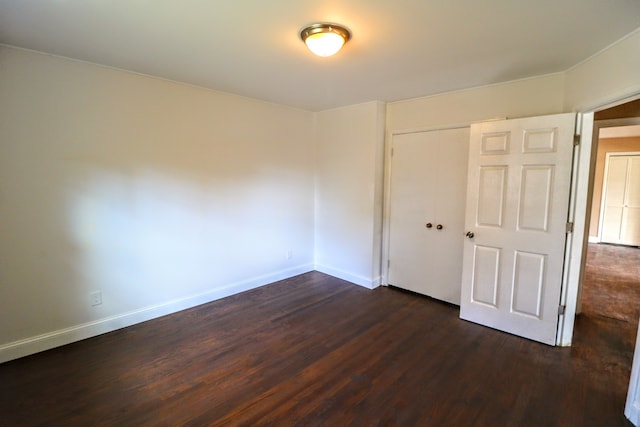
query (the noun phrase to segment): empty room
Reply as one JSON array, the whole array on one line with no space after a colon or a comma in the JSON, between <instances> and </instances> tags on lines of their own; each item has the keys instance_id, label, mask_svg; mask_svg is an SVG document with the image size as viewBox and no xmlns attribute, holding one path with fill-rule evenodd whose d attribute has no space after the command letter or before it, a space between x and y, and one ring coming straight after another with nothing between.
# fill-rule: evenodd
<instances>
[{"instance_id":1,"label":"empty room","mask_svg":"<svg viewBox=\"0 0 640 427\"><path fill-rule=\"evenodd\" d=\"M640 294L636 241L640 238L639 154L619 144L620 129L640 126L640 1L559 0L554 2L391 0L373 1L106 1L0 0L0 426L54 425L497 426L640 426L640 353L636 347L638 301L627 296ZM626 188L620 205L604 210L605 162L624 158ZM616 226L632 240L599 239L600 203L604 216L622 212ZM620 276L608 276L614 261L593 262L598 248L630 254ZM614 291L623 279L627 294Z\"/></svg>"}]
</instances>

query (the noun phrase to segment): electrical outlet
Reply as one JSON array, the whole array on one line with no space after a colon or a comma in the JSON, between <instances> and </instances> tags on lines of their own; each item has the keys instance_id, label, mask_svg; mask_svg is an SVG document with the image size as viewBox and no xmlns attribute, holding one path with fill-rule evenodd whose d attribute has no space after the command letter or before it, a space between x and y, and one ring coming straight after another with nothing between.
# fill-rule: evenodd
<instances>
[{"instance_id":1,"label":"electrical outlet","mask_svg":"<svg viewBox=\"0 0 640 427\"><path fill-rule=\"evenodd\" d=\"M102 295L101 291L97 291L90 294L91 305L94 306L101 305L102 303Z\"/></svg>"}]
</instances>

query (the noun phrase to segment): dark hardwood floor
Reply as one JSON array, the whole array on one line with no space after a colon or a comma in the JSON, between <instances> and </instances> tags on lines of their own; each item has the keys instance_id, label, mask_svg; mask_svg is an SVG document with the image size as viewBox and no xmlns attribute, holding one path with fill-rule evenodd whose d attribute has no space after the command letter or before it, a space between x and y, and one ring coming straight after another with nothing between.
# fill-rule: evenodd
<instances>
[{"instance_id":1,"label":"dark hardwood floor","mask_svg":"<svg viewBox=\"0 0 640 427\"><path fill-rule=\"evenodd\" d=\"M313 272L145 323L0 365L0 426L40 425L65 426L109 425L114 426L239 425L248 426L628 426L623 411L635 338L618 332L618 320L585 315L578 318L573 348L553 348L460 320L457 307L391 288L368 290L322 274Z\"/></svg>"},{"instance_id":2,"label":"dark hardwood floor","mask_svg":"<svg viewBox=\"0 0 640 427\"><path fill-rule=\"evenodd\" d=\"M636 247L619 246L615 245L589 243L585 273L585 283L582 302L582 309L584 313L623 321L637 327L640 316L640 249Z\"/></svg>"}]
</instances>

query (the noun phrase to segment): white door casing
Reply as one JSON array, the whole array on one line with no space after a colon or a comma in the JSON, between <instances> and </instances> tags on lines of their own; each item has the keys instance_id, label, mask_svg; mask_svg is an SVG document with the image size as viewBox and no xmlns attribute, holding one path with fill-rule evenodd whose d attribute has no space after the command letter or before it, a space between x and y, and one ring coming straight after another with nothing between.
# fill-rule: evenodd
<instances>
[{"instance_id":1,"label":"white door casing","mask_svg":"<svg viewBox=\"0 0 640 427\"><path fill-rule=\"evenodd\" d=\"M575 120L575 114L565 114L472 124L469 158L466 217L466 229L474 235L464 244L464 255L460 318L555 346L561 292L570 190Z\"/></svg>"},{"instance_id":2,"label":"white door casing","mask_svg":"<svg viewBox=\"0 0 640 427\"><path fill-rule=\"evenodd\" d=\"M630 421L633 425L638 426L640 425L640 326L639 324L637 333L631 372L624 414Z\"/></svg>"},{"instance_id":3,"label":"white door casing","mask_svg":"<svg viewBox=\"0 0 640 427\"><path fill-rule=\"evenodd\" d=\"M599 234L602 242L636 246L640 246L640 153L606 153L605 176L603 183L600 230Z\"/></svg>"},{"instance_id":4,"label":"white door casing","mask_svg":"<svg viewBox=\"0 0 640 427\"><path fill-rule=\"evenodd\" d=\"M460 281L461 277L467 164L469 137L469 128L453 128L393 135L390 175L389 224L389 265L386 283L456 304L460 303Z\"/></svg>"}]
</instances>

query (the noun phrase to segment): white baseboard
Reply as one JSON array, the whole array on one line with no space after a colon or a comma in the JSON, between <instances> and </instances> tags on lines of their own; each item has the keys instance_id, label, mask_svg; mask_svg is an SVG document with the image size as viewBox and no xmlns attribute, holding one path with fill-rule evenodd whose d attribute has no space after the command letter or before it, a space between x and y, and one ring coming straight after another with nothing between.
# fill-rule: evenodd
<instances>
[{"instance_id":1,"label":"white baseboard","mask_svg":"<svg viewBox=\"0 0 640 427\"><path fill-rule=\"evenodd\" d=\"M589 236L588 238L588 242L591 243L599 243L600 241L600 239L596 236Z\"/></svg>"},{"instance_id":2,"label":"white baseboard","mask_svg":"<svg viewBox=\"0 0 640 427\"><path fill-rule=\"evenodd\" d=\"M0 345L0 363L15 359L74 342L99 335L176 312L255 288L314 270L313 265L307 264L263 275L194 295L153 306L145 307L141 309L54 331L2 345Z\"/></svg>"},{"instance_id":3,"label":"white baseboard","mask_svg":"<svg viewBox=\"0 0 640 427\"><path fill-rule=\"evenodd\" d=\"M367 288L369 289L373 289L381 285L381 278L380 276L373 278L368 278L354 274L330 267L316 264L315 266L315 270L353 283Z\"/></svg>"}]
</instances>

